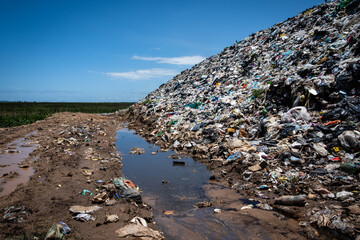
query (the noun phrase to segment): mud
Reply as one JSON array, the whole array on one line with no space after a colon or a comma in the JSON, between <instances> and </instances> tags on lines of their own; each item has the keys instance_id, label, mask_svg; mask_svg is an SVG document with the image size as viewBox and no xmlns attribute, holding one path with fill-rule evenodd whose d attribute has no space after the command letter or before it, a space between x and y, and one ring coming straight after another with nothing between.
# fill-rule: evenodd
<instances>
[{"instance_id":1,"label":"mud","mask_svg":"<svg viewBox=\"0 0 360 240\"><path fill-rule=\"evenodd\" d=\"M38 145L29 141L25 141L24 137L9 144L6 148L0 155L0 165L1 186L0 197L7 195L15 190L19 184L26 184L34 173L34 169L30 165L30 161L36 161L38 157L30 155Z\"/></svg>"},{"instance_id":2,"label":"mud","mask_svg":"<svg viewBox=\"0 0 360 240\"><path fill-rule=\"evenodd\" d=\"M63 221L71 228L71 232L66 239L113 239L117 237L114 231L127 224L133 217L137 216L147 219L150 227L157 228L152 223L152 214L151 207L144 205L137 205L133 202L118 198L114 206L104 206L93 214L97 220L86 222L80 222L73 219L69 211L71 205L92 206L91 197L78 194L85 188L93 193L97 192L98 186L95 181L101 179L109 179L122 176L121 169L122 165L115 146L115 133L120 127L120 122L115 117L92 114L70 113L59 113L44 120L30 125L11 128L0 129L0 143L1 153L7 150L10 143L18 140L35 143L39 146L35 149L25 147L20 149L21 153L13 154L26 154L24 149L33 150L26 162L29 166L28 171L34 171L27 183L17 185L16 190L8 194L7 182L15 185L16 179L21 179L23 169L13 168L14 177L3 176L1 187L6 190L1 192L0 209L1 220L0 229L0 239L43 239L51 226ZM10 222L4 219L5 209L12 206L22 209L26 209L26 214ZM105 217L110 214L116 214L120 217L118 222L105 224ZM1 171L6 168L18 164L0 162L2 166ZM92 172L90 176L84 175L84 168ZM37 158L34 162L33 157Z\"/></svg>"},{"instance_id":3,"label":"mud","mask_svg":"<svg viewBox=\"0 0 360 240\"><path fill-rule=\"evenodd\" d=\"M115 146L116 139L116 131L122 128L123 124L118 116L75 113L60 113L30 125L4 129L0 129L0 147L2 154L15 141L20 140L26 143L20 145L22 153L13 153L18 154L25 153L23 148L30 150L29 156L19 162L28 165L28 171L33 169L27 182L17 185L16 190L10 193L4 193L0 200L0 213L1 217L0 232L0 239L25 239L44 238L50 227L62 221L66 223L71 229L71 233L67 235L67 239L114 239L118 237L114 231L128 224L136 216L146 219L150 228L166 232L167 239L307 239L310 231L316 238L320 234L314 229L305 229L299 226L297 221L287 218L283 215L273 211L265 211L257 208L249 209L241 209L246 205L258 203L247 196L240 195L234 190L227 187L226 182L219 180L206 181L202 187L203 195L199 200L204 200L212 202L212 207L196 208L191 202L191 208L182 212L175 211L169 214L164 214L163 210L173 210L158 200L156 195L146 194L144 189L144 204L135 204L135 202L123 199L117 199L115 205L109 206L101 203L102 208L92 214L96 220L87 222L76 221L70 213L70 205L92 206L91 196L79 194L85 189L95 194L99 188L98 180L106 180L121 176L123 164L121 157ZM12 221L6 221L3 217L7 208L12 206L21 210L22 216ZM0 188L8 188L3 184L21 177L17 176L24 169L20 168L13 171L12 177L3 176ZM120 219L114 223L105 223L106 215L117 214ZM1 162L2 168L8 167L13 164ZM141 182L137 183L136 178L132 179L142 189ZM149 170L149 175L157 173L153 170ZM195 175L200 173L195 171L190 173ZM174 160L183 160L174 156ZM215 214L214 209L221 209ZM218 174L211 171L211 175ZM152 209L156 205L161 207ZM12 147L17 148L15 143ZM184 166L173 166L179 168Z\"/></svg>"},{"instance_id":4,"label":"mud","mask_svg":"<svg viewBox=\"0 0 360 240\"><path fill-rule=\"evenodd\" d=\"M275 212L258 209L242 210L244 206L250 205L256 208L257 202L239 194L235 191L216 181L208 181L211 173L204 164L185 155L180 155L172 151L161 151L160 147L147 142L134 132L123 128L117 133L118 138L116 145L122 154L123 160L123 173L128 177L138 183L143 191L142 195L153 208L156 223L167 239L298 239L306 239L296 221L287 219L281 215L274 215ZM135 152L136 146L142 154L129 154L129 152ZM197 203L206 202L198 205L206 207L196 207ZM215 213L214 209L219 209L221 213ZM183 164L174 164L174 162L181 163Z\"/></svg>"}]
</instances>

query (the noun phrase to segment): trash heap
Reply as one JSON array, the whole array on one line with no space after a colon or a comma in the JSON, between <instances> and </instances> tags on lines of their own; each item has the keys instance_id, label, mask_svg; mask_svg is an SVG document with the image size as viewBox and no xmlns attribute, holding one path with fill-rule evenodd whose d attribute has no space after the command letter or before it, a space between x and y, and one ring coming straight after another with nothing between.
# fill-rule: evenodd
<instances>
[{"instance_id":1,"label":"trash heap","mask_svg":"<svg viewBox=\"0 0 360 240\"><path fill-rule=\"evenodd\" d=\"M307 10L290 19L249 36L189 69L182 72L140 101L124 113L133 126L140 126L140 133L146 138L163 146L190 153L208 163L214 170L214 178L225 178L234 188L264 199L274 200L284 195L291 195L287 199L299 195L307 197L298 211L303 213L299 218L304 226L309 225L324 227L353 237L357 235L360 229L359 207L360 139L359 119L360 115L360 0L346 0L344 1L331 1ZM291 203L278 200L274 203L281 205L292 205Z\"/></svg>"}]
</instances>

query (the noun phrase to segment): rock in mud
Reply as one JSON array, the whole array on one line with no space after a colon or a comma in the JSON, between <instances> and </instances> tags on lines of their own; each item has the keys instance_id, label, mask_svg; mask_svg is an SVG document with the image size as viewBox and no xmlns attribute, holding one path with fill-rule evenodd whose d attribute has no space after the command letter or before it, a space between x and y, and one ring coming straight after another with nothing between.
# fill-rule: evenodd
<instances>
[{"instance_id":1,"label":"rock in mud","mask_svg":"<svg viewBox=\"0 0 360 240\"><path fill-rule=\"evenodd\" d=\"M114 214L112 215L107 215L106 218L105 223L110 223L117 222L119 219L118 215Z\"/></svg>"}]
</instances>

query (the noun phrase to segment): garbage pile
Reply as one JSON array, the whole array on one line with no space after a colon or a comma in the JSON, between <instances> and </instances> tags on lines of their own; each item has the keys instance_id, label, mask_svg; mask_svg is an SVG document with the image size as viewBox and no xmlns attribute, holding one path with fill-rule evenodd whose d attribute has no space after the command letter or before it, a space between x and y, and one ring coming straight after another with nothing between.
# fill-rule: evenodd
<instances>
[{"instance_id":1,"label":"garbage pile","mask_svg":"<svg viewBox=\"0 0 360 240\"><path fill-rule=\"evenodd\" d=\"M72 127L61 132L60 131L60 135L65 136L62 138L58 138L57 140L57 144L60 145L73 145L77 146L80 144L78 143L84 142L82 143L90 142L91 140L92 135L89 130L84 127L80 126L75 126L77 127ZM91 130L94 131L96 130Z\"/></svg>"},{"instance_id":2,"label":"garbage pile","mask_svg":"<svg viewBox=\"0 0 360 240\"><path fill-rule=\"evenodd\" d=\"M260 198L274 200L288 194L287 199L300 195L303 215L302 220L319 227L325 227L353 237L360 232L359 207L360 140L360 130L359 126L360 108L360 0L345 0L343 1L331 1L307 10L290 19L249 36L189 69L183 72L161 86L124 113L132 124L140 127L140 133L146 138L167 148L171 148L190 153L201 158L220 172L212 178L225 178L240 191L244 191ZM285 201L276 200L277 205Z\"/></svg>"}]
</instances>

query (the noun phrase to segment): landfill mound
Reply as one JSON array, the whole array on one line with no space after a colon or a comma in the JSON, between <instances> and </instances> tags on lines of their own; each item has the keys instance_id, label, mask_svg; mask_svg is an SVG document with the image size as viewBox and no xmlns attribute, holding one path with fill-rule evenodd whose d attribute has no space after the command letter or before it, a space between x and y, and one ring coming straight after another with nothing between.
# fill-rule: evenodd
<instances>
[{"instance_id":1,"label":"landfill mound","mask_svg":"<svg viewBox=\"0 0 360 240\"><path fill-rule=\"evenodd\" d=\"M140 101L126 112L128 118L139 126L143 136L163 146L190 153L206 162L214 171L213 179L224 179L236 190L271 203L277 210L299 219L302 226L317 226L340 233L344 236L352 238L359 234L360 226L359 188L360 132L359 126L360 112L360 0L346 0L328 2L305 11L292 18L249 36L189 69L182 72Z\"/></svg>"}]
</instances>

